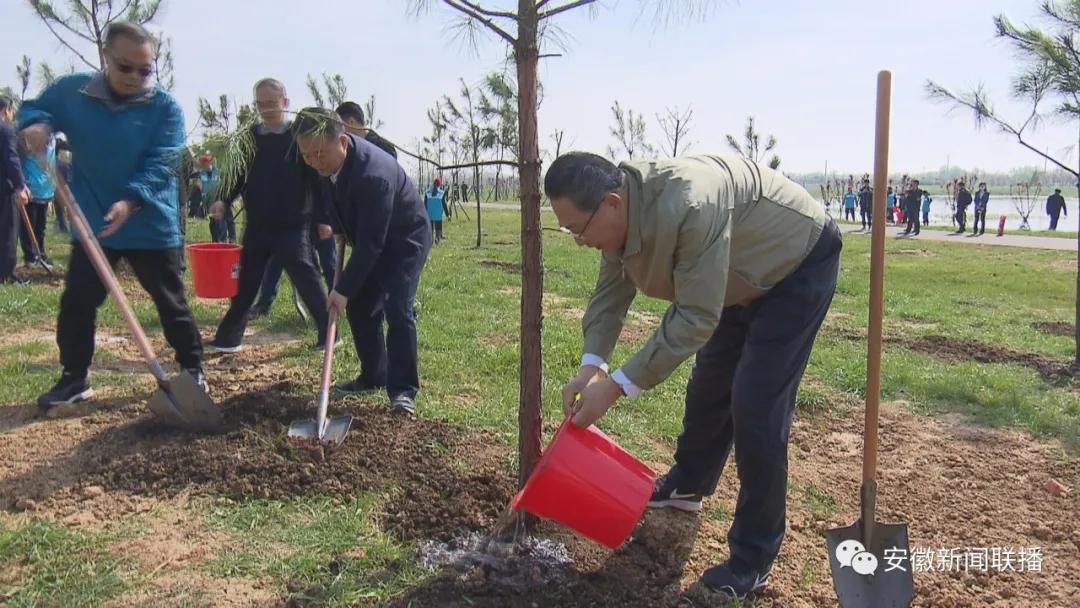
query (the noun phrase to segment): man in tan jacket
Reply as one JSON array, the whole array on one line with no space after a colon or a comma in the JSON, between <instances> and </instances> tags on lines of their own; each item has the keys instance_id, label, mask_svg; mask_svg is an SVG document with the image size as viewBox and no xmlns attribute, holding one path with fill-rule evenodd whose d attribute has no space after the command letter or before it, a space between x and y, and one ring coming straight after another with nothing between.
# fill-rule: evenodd
<instances>
[{"instance_id":1,"label":"man in tan jacket","mask_svg":"<svg viewBox=\"0 0 1080 608\"><path fill-rule=\"evenodd\" d=\"M702 583L739 599L764 588L784 535L786 520L787 448L796 395L816 335L830 305L836 286L842 241L835 223L804 189L777 172L741 158L714 155L614 164L595 154L573 152L555 159L545 176L545 189L562 228L582 244L602 251L598 283L583 318L584 344L580 374L563 387L564 406L582 428L598 420L621 396L632 398L664 381L685 359L697 354L687 389L684 423L672 469L658 481L649 506L699 511L703 497L714 492L732 445L737 444L736 465L741 487L729 538L730 560L703 573ZM637 292L672 302L652 338L608 377L608 365L629 307Z\"/></svg>"}]
</instances>

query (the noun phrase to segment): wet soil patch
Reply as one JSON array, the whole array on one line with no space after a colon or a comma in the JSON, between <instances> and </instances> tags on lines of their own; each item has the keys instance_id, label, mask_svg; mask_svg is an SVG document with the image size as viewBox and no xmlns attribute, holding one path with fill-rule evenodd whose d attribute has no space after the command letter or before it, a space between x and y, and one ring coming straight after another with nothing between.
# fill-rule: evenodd
<instances>
[{"instance_id":1,"label":"wet soil patch","mask_svg":"<svg viewBox=\"0 0 1080 608\"><path fill-rule=\"evenodd\" d=\"M1068 362L1037 354L960 338L953 338L937 335L931 335L913 339L903 340L904 345L911 350L925 353L946 360L965 361L972 360L983 363L1001 363L1025 365L1037 371L1043 379L1049 382L1055 382L1071 378Z\"/></svg>"},{"instance_id":2,"label":"wet soil patch","mask_svg":"<svg viewBox=\"0 0 1080 608\"><path fill-rule=\"evenodd\" d=\"M1071 323L1059 321L1041 321L1031 324L1035 329L1051 335L1072 337L1075 333L1075 325Z\"/></svg>"}]
</instances>

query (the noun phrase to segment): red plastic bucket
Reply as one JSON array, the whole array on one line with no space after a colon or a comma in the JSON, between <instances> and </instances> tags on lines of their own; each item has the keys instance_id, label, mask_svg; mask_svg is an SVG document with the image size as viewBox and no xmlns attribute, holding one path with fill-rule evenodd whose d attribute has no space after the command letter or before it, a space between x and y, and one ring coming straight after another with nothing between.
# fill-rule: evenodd
<instances>
[{"instance_id":1,"label":"red plastic bucket","mask_svg":"<svg viewBox=\"0 0 1080 608\"><path fill-rule=\"evenodd\" d=\"M237 294L242 246L228 243L196 243L187 246L191 268L195 293L198 297L212 299L231 298Z\"/></svg>"},{"instance_id":2,"label":"red plastic bucket","mask_svg":"<svg viewBox=\"0 0 1080 608\"><path fill-rule=\"evenodd\" d=\"M556 432L526 484L510 503L512 508L526 511L543 518L554 520L599 543L613 549L619 546L633 530L645 509L654 487L654 473L594 426L584 430L571 424L568 418Z\"/></svg>"}]
</instances>

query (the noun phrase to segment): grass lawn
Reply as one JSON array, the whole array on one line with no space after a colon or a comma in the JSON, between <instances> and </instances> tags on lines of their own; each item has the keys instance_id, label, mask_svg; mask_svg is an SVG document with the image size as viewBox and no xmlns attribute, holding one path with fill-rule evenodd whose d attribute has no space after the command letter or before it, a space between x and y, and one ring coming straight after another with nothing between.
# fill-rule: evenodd
<instances>
[{"instance_id":1,"label":"grass lawn","mask_svg":"<svg viewBox=\"0 0 1080 608\"><path fill-rule=\"evenodd\" d=\"M1009 425L1060 439L1073 450L1080 444L1080 393L1074 383L1041 375L1035 368L1018 362L983 363L945 358L914 347L929 339L982 344L1064 365L1073 355L1072 337L1041 332L1033 323L1073 321L1075 253L888 239L885 336L882 388L886 400L905 400L918 413L962 412L990 425ZM475 227L458 220L446 224L447 240L432 251L418 294L422 389L418 402L421 415L491 429L510 446L516 441L519 294L517 212L484 210L485 245L474 249ZM328 497L285 500L213 501L191 511L194 527L219 540L220 546L201 568L208 577L261 580L274 598L319 581L326 605L372 604L417 584L426 574L411 562L409 547L385 533L374 516L383 497L366 495L347 500ZM0 592L0 606L88 606L147 590L148 580L125 553L109 548L125 537L139 534L139 520L118 528L85 529L0 511L0 572ZM799 402L801 416L812 416L862 396L865 379L865 342L856 338L866 327L869 238L847 238L836 299L813 353ZM594 284L599 254L576 246L568 237L545 232L544 414L547 433L561 420L559 389L576 371L580 355L580 317ZM60 286L41 282L26 288L0 286L0 405L30 404L59 375L52 337ZM639 457L666 462L680 428L687 363L668 381L633 402L619 405L599 425ZM286 278L270 316L252 321L254 332L301 338L283 351L280 361L310 377L313 396L321 358L308 352L315 335L294 312ZM641 296L635 302L613 362L625 361L649 334L668 303ZM148 385L143 375L134 383L130 371L94 371L94 384L120 396L142 395ZM149 299L127 278L128 294L151 338L160 338L160 327ZM206 337L224 313L224 303L192 299L196 317ZM358 372L346 324L344 345L335 359L336 381ZM98 314L100 332L127 335L120 316L110 302ZM792 488L811 508L827 512L834 507L828 496L810 486ZM325 572L326 560L345 553L364 556L342 572ZM68 245L52 232L47 246L55 261L66 265ZM191 241L209 240L205 221L190 226ZM96 364L106 368L117 357L100 351ZM709 515L720 521L731 516L719 505ZM202 605L196 596L187 605Z\"/></svg>"}]
</instances>

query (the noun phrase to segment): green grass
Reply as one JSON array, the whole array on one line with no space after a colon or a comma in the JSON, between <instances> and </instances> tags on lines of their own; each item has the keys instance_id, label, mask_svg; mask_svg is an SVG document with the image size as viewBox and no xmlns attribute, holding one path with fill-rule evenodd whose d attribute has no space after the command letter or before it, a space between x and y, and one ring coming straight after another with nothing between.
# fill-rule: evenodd
<instances>
[{"instance_id":1,"label":"green grass","mask_svg":"<svg viewBox=\"0 0 1080 608\"><path fill-rule=\"evenodd\" d=\"M1010 220L1010 224L1006 228L1006 235L1015 236L1047 237L1077 240L1077 231L1073 230L1058 230L1054 231L1046 230L1021 230L1017 229L1016 224ZM955 231L956 227L951 225L939 224L932 224L928 225L922 225L921 230L925 230L943 232L950 232ZM856 225L860 225L860 222L854 221L842 220L838 219L838 224ZM988 230L996 235L997 229L997 224L995 220ZM967 227L970 233L971 223L970 216ZM902 227L897 224L889 227Z\"/></svg>"},{"instance_id":2,"label":"green grass","mask_svg":"<svg viewBox=\"0 0 1080 608\"><path fill-rule=\"evenodd\" d=\"M231 540L224 551L206 567L212 575L223 577L268 577L277 582L281 595L290 592L318 601L324 606L349 606L361 601L384 599L420 582L427 574L410 561L410 548L393 539L378 526L379 499L371 494L356 498L307 498L284 501L272 500L255 500L233 505L216 505L211 508L208 520L210 527L230 532Z\"/></svg>"},{"instance_id":3,"label":"green grass","mask_svg":"<svg viewBox=\"0 0 1080 608\"><path fill-rule=\"evenodd\" d=\"M106 537L104 533L90 533L51 522L35 520L19 525L9 526L0 521L0 605L13 607L49 607L66 608L99 605L117 596L129 587L130 557L111 554L103 548Z\"/></svg>"},{"instance_id":4,"label":"green grass","mask_svg":"<svg viewBox=\"0 0 1080 608\"><path fill-rule=\"evenodd\" d=\"M446 225L448 240L433 249L417 297L422 392L418 402L420 414L493 430L511 447L517 438L519 275L484 260L515 264L519 259L518 214L486 209L484 245L473 249L474 225L456 220ZM998 345L1067 362L1074 355L1072 337L1047 335L1031 327L1037 321L1073 321L1075 253L890 239L887 248L886 335L911 340L934 335ZM310 590L323 605L381 601L425 577L410 560L409 547L394 540L379 526L379 496L363 496L354 500L323 498L214 504L207 524L231 536L226 549L203 567L214 576L266 578L283 597L290 587ZM1015 426L1064 440L1063 461L1072 458L1080 441L1080 403L1075 385L1048 382L1024 365L946 361L889 341L884 351L882 387L885 400L903 400L919 413L965 412L988 424ZM18 585L2 583L10 605L97 605L143 582L127 574L127 561L106 551L95 535L55 524L11 519L11 525L0 524L0 567L21 567ZM850 403L863 398L866 342L845 337L867 326L869 239L847 238L833 308L816 344L798 400L798 416L841 416ZM545 234L545 290L549 294L544 321L544 419L547 434L562 420L559 389L577 370L581 344L580 316L594 285L599 255L558 234ZM58 370L53 340L30 340L54 329L59 287L39 285L24 289L0 288L0 403L27 404L54 381ZM680 427L689 362L664 383L634 401L620 404L599 425L637 455L653 462L666 462ZM291 335L299 341L284 350L279 362L303 373L313 394L321 359L307 349L315 334L294 313L286 277L270 316L252 321L253 331ZM119 396L143 394L149 380L122 373L93 371L93 382ZM799 507L826 515L836 506L822 488L794 485L791 493ZM193 311L206 334L224 314L222 304L192 298ZM345 343L335 358L335 380L356 374L358 363L345 325ZM161 336L155 311L140 289L128 292L151 337ZM102 308L98 325L112 334L128 333L111 303ZM632 313L659 318L669 304L642 296L632 305ZM67 246L51 233L48 247L55 260L66 264ZM624 362L645 337L634 343L619 343L612 361ZM722 522L731 519L724 507L710 503L708 516ZM191 225L189 240L207 240L204 221ZM115 354L101 353L98 362L115 363Z\"/></svg>"}]
</instances>

